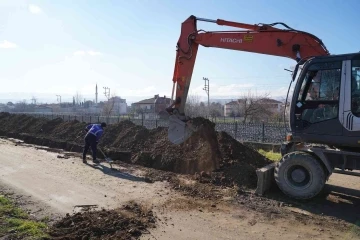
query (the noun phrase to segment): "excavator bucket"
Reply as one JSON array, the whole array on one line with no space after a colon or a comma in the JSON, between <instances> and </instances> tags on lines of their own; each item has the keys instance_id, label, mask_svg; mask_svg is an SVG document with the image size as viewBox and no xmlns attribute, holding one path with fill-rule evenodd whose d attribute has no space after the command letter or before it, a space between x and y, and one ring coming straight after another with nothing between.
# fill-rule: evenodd
<instances>
[{"instance_id":1,"label":"excavator bucket","mask_svg":"<svg viewBox=\"0 0 360 240\"><path fill-rule=\"evenodd\" d=\"M176 144L180 144L182 143L192 135L196 130L196 129L191 126L191 124L183 122L175 115L170 115L169 118L168 138L172 143Z\"/></svg>"}]
</instances>

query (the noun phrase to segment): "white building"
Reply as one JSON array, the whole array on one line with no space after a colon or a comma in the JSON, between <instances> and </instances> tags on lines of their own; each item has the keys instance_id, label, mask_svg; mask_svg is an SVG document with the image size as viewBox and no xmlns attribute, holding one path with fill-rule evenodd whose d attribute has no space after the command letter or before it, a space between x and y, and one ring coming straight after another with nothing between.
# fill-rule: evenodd
<instances>
[{"instance_id":1,"label":"white building","mask_svg":"<svg viewBox=\"0 0 360 240\"><path fill-rule=\"evenodd\" d=\"M119 115L126 114L127 114L127 106L126 99L122 99L122 98L115 96L117 97L114 97L110 98L108 102L112 104L110 105L114 104L112 110L113 114Z\"/></svg>"},{"instance_id":2,"label":"white building","mask_svg":"<svg viewBox=\"0 0 360 240\"><path fill-rule=\"evenodd\" d=\"M145 119L156 118L158 117L158 115L161 111L165 111L166 108L170 105L171 99L164 96L162 97L158 94L151 98L142 100L138 102L133 103L132 106L138 115L137 117L144 117Z\"/></svg>"},{"instance_id":3,"label":"white building","mask_svg":"<svg viewBox=\"0 0 360 240\"><path fill-rule=\"evenodd\" d=\"M244 109L245 104L245 100L243 99L237 99L239 100L232 101L224 105L224 116L228 117L235 114L235 116L240 116ZM269 110L273 113L280 113L282 108L283 103L274 99L266 98L262 99L257 103L267 106L266 107L268 111Z\"/></svg>"}]
</instances>

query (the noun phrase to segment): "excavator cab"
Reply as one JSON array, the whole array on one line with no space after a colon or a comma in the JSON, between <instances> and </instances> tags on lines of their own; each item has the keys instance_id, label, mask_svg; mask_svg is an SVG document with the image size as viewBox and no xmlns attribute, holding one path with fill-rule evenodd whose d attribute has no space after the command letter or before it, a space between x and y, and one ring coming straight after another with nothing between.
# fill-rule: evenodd
<instances>
[{"instance_id":1,"label":"excavator cab","mask_svg":"<svg viewBox=\"0 0 360 240\"><path fill-rule=\"evenodd\" d=\"M352 170L360 170L360 112L358 107L360 102L359 93L360 83L360 53L347 54L315 57L305 62L302 71L298 74L290 105L290 133L282 147L282 159L275 167L274 174L277 185L284 193L294 198L307 199L314 197L323 189L327 180L333 172L351 175L360 176L358 172Z\"/></svg>"}]
</instances>

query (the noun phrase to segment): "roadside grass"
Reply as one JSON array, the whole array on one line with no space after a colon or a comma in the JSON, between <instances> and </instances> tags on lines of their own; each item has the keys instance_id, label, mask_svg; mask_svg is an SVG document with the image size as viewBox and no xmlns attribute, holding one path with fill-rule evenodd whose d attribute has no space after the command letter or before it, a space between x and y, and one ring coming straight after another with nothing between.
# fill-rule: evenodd
<instances>
[{"instance_id":1,"label":"roadside grass","mask_svg":"<svg viewBox=\"0 0 360 240\"><path fill-rule=\"evenodd\" d=\"M0 195L0 238L4 236L8 236L10 235L22 239L43 239L48 238L46 231L48 227L46 223L38 221L31 220L28 214L18 207L16 207L12 201L4 196L5 195Z\"/></svg>"},{"instance_id":2,"label":"roadside grass","mask_svg":"<svg viewBox=\"0 0 360 240\"><path fill-rule=\"evenodd\" d=\"M270 160L276 162L281 160L281 154L276 152L270 151L266 151L262 149L259 149L258 152Z\"/></svg>"}]
</instances>

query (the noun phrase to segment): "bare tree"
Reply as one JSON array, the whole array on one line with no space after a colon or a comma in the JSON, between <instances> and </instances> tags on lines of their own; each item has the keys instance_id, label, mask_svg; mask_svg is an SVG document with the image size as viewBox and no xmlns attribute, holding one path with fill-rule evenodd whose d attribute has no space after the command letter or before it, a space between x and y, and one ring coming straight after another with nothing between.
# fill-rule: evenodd
<instances>
[{"instance_id":1,"label":"bare tree","mask_svg":"<svg viewBox=\"0 0 360 240\"><path fill-rule=\"evenodd\" d=\"M187 116L192 116L190 117L199 116L205 116L207 111L207 107L200 101L200 97L196 94L189 94L187 98L187 101L185 107L185 112Z\"/></svg>"},{"instance_id":2,"label":"bare tree","mask_svg":"<svg viewBox=\"0 0 360 240\"><path fill-rule=\"evenodd\" d=\"M249 122L258 121L262 119L267 118L272 115L272 113L267 105L267 101L269 98L270 93L265 93L260 95L254 94L249 91L248 93L243 95L238 101L238 106L236 110L243 118L243 123L246 123L247 120L251 121Z\"/></svg>"},{"instance_id":3,"label":"bare tree","mask_svg":"<svg viewBox=\"0 0 360 240\"><path fill-rule=\"evenodd\" d=\"M16 112L26 112L28 109L28 105L26 100L25 99L21 101L20 100L17 104L16 102L14 110Z\"/></svg>"},{"instance_id":4,"label":"bare tree","mask_svg":"<svg viewBox=\"0 0 360 240\"><path fill-rule=\"evenodd\" d=\"M214 118L214 117L218 117L222 116L224 111L223 110L223 106L219 103L212 102L210 105L210 116Z\"/></svg>"},{"instance_id":5,"label":"bare tree","mask_svg":"<svg viewBox=\"0 0 360 240\"><path fill-rule=\"evenodd\" d=\"M16 103L8 102L6 105L6 109L10 110L13 112L34 112L35 110L36 105L35 105L33 100L30 101L32 102L28 102L26 99L22 99L24 100L19 101ZM37 103L39 103L38 101Z\"/></svg>"},{"instance_id":6,"label":"bare tree","mask_svg":"<svg viewBox=\"0 0 360 240\"><path fill-rule=\"evenodd\" d=\"M103 116L104 114L107 118L110 117L114 109L115 104L115 100L116 94L114 91L108 101L105 102L103 108L102 107Z\"/></svg>"}]
</instances>

